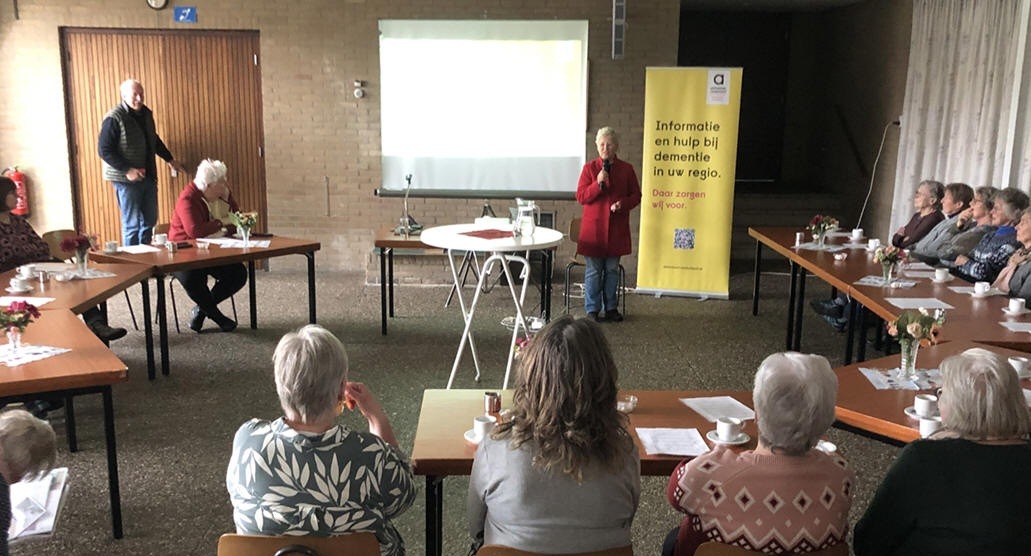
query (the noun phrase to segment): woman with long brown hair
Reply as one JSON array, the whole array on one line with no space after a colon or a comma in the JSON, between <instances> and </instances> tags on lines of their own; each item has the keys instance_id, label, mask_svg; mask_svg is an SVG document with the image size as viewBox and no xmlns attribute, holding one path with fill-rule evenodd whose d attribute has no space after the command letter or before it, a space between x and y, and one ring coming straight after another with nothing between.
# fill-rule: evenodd
<instances>
[{"instance_id":1,"label":"woman with long brown hair","mask_svg":"<svg viewBox=\"0 0 1031 556\"><path fill-rule=\"evenodd\" d=\"M630 528L640 497L640 465L638 452L626 428L629 420L616 409L618 372L606 340L599 326L590 320L566 316L549 323L533 340L522 357L515 385L510 419L500 424L480 444L473 463L468 498L469 527L475 544L503 545L531 552L570 553L600 550L631 545Z\"/></svg>"}]
</instances>

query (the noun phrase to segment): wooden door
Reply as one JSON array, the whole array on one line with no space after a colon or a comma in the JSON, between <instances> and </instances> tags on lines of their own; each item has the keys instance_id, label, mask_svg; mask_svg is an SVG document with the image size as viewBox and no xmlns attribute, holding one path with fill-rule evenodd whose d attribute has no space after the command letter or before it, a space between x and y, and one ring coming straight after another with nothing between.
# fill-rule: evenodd
<instances>
[{"instance_id":1,"label":"wooden door","mask_svg":"<svg viewBox=\"0 0 1031 556\"><path fill-rule=\"evenodd\" d=\"M185 165L189 173L172 178L165 162L157 158L159 213L157 223L169 223L178 195L191 180L199 162L206 157L226 162L230 187L242 210L259 211L258 229L265 230L267 224L259 51L258 32L86 29L62 28L61 38L66 97L70 161L77 229L99 234L102 240L121 240L119 209L112 184L104 180L96 142L104 115L121 101L118 86L124 79L135 78L144 86L144 102L153 111L158 134L177 160Z\"/></svg>"}]
</instances>

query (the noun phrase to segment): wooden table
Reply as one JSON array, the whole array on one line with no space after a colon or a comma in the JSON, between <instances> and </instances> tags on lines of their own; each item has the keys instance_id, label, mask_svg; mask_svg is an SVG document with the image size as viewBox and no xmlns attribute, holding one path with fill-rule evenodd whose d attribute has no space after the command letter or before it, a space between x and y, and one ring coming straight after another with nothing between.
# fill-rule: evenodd
<instances>
[{"instance_id":1,"label":"wooden table","mask_svg":"<svg viewBox=\"0 0 1031 556\"><path fill-rule=\"evenodd\" d=\"M905 416L904 409L913 405L914 397L920 391L906 390L877 390L859 370L860 367L883 369L897 368L900 363L900 355L897 354L835 369L839 380L839 386L836 413L838 427L896 445L904 444L919 438L918 421ZM952 341L932 346L920 348L917 363L919 369L936 368L945 359L971 348L979 347L991 350L1005 357L1017 355L1028 356L1023 352L966 341ZM1023 380L1024 387L1031 387L1031 381Z\"/></svg>"},{"instance_id":2,"label":"wooden table","mask_svg":"<svg viewBox=\"0 0 1031 556\"><path fill-rule=\"evenodd\" d=\"M439 252L441 251L421 242L418 235L410 235L406 237L399 235L395 235L392 228L387 227L379 230L375 236L374 245L379 257L381 310L381 334L386 336L388 321L388 304L389 306L389 318L395 317L394 304L394 249L411 250L420 250L427 249Z\"/></svg>"},{"instance_id":3,"label":"wooden table","mask_svg":"<svg viewBox=\"0 0 1031 556\"><path fill-rule=\"evenodd\" d=\"M149 290L148 280L152 273L151 267L146 265L126 263L115 264L91 263L88 268L114 273L114 277L83 280L77 279L61 282L51 276L46 282L32 281L32 291L16 295L36 297L50 297L55 299L39 308L43 310L68 310L80 315L87 310L98 305L106 312L106 301L136 283L141 284L143 300L143 315L148 367L148 376L153 380L155 367L153 344L152 325L150 315ZM17 270L13 269L0 274L0 283L6 283L17 274ZM44 263L48 265L61 263ZM75 265L68 264L69 269Z\"/></svg>"},{"instance_id":4,"label":"wooden table","mask_svg":"<svg viewBox=\"0 0 1031 556\"><path fill-rule=\"evenodd\" d=\"M69 352L17 367L0 366L0 403L23 402L38 398L42 394L57 394L71 400L72 396L100 393L103 399L103 411L113 535L117 540L123 537L112 394L112 385L127 381L127 367L89 329L78 317L68 310L55 309L42 312L42 317L27 327L22 342L71 349ZM74 422L68 422L67 428L74 431ZM73 413L68 411L70 421Z\"/></svg>"},{"instance_id":5,"label":"wooden table","mask_svg":"<svg viewBox=\"0 0 1031 556\"><path fill-rule=\"evenodd\" d=\"M465 441L462 434L471 427L473 417L484 413L484 390L462 390L426 389L424 393L412 454L412 465L414 474L426 476L426 549L429 556L442 554L443 480L450 475L469 475L476 448ZM641 447L636 432L637 427L662 427L697 428L702 435L715 428L714 424L680 402L679 398L729 395L751 408L751 392L737 391L645 391L629 390L621 393L636 395L639 399L637 408L630 414L630 431L639 450L642 475L662 476L671 474L677 464L686 458L679 456L647 455ZM754 439L740 449L754 449L757 433L754 421L748 421L744 430ZM501 391L503 407L510 407L512 391Z\"/></svg>"},{"instance_id":6,"label":"wooden table","mask_svg":"<svg viewBox=\"0 0 1031 556\"><path fill-rule=\"evenodd\" d=\"M150 267L157 283L157 306L162 374L169 375L168 338L164 277L174 272L205 268L235 263L246 263L248 270L248 287L250 303L250 328L257 329L257 320L255 274L255 261L292 254L300 254L307 258L309 321L313 325L316 321L315 263L314 254L320 247L320 242L282 237L256 237L252 236L252 241L270 240L270 247L223 248L213 244L207 249L196 248L196 241L190 241L191 247L169 252L162 247L156 252L134 254L122 252L111 254L93 252L90 257L100 262L127 263L141 264Z\"/></svg>"}]
</instances>

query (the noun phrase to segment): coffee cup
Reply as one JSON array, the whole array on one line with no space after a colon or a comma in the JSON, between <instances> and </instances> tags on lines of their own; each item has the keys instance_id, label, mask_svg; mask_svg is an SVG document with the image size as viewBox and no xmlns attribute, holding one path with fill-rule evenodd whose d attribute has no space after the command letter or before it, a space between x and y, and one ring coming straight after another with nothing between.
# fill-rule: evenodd
<instances>
[{"instance_id":1,"label":"coffee cup","mask_svg":"<svg viewBox=\"0 0 1031 556\"><path fill-rule=\"evenodd\" d=\"M32 264L25 264L18 267L18 275L20 278L27 279L34 277L36 273L36 265Z\"/></svg>"},{"instance_id":2,"label":"coffee cup","mask_svg":"<svg viewBox=\"0 0 1031 556\"><path fill-rule=\"evenodd\" d=\"M473 418L473 435L477 442L481 441L485 436L489 434L495 425L496 419L494 416L486 415L481 415Z\"/></svg>"},{"instance_id":3,"label":"coffee cup","mask_svg":"<svg viewBox=\"0 0 1031 556\"><path fill-rule=\"evenodd\" d=\"M974 284L974 292L979 295L987 294L991 286L989 282L985 281L979 281Z\"/></svg>"},{"instance_id":4,"label":"coffee cup","mask_svg":"<svg viewBox=\"0 0 1031 556\"><path fill-rule=\"evenodd\" d=\"M153 239L153 243L159 245L163 245L167 242L168 238L167 234L161 233L159 234L154 234Z\"/></svg>"},{"instance_id":5,"label":"coffee cup","mask_svg":"<svg viewBox=\"0 0 1031 556\"><path fill-rule=\"evenodd\" d=\"M1017 297L1018 298L1010 298L1008 305L1008 311L1011 313L1022 313L1025 309L1025 299Z\"/></svg>"},{"instance_id":6,"label":"coffee cup","mask_svg":"<svg viewBox=\"0 0 1031 556\"><path fill-rule=\"evenodd\" d=\"M935 268L934 273L934 279L939 282L943 282L943 281L947 280L950 274L948 268Z\"/></svg>"},{"instance_id":7,"label":"coffee cup","mask_svg":"<svg viewBox=\"0 0 1031 556\"><path fill-rule=\"evenodd\" d=\"M918 394L914 399L914 411L918 417L924 418L936 416L938 413L938 400L937 396L930 394Z\"/></svg>"},{"instance_id":8,"label":"coffee cup","mask_svg":"<svg viewBox=\"0 0 1031 556\"><path fill-rule=\"evenodd\" d=\"M1015 370L1018 375L1022 375L1028 370L1029 358L1020 356L1015 356L1008 359L1010 364Z\"/></svg>"},{"instance_id":9,"label":"coffee cup","mask_svg":"<svg viewBox=\"0 0 1031 556\"><path fill-rule=\"evenodd\" d=\"M118 248L118 241L105 241L104 244L103 251L106 253L113 253L117 252Z\"/></svg>"},{"instance_id":10,"label":"coffee cup","mask_svg":"<svg viewBox=\"0 0 1031 556\"><path fill-rule=\"evenodd\" d=\"M880 247L881 243L878 238L870 238L867 243L867 248L872 251Z\"/></svg>"},{"instance_id":11,"label":"coffee cup","mask_svg":"<svg viewBox=\"0 0 1031 556\"><path fill-rule=\"evenodd\" d=\"M31 282L29 278L14 277L10 279L10 284L13 289L21 290L25 290L31 287Z\"/></svg>"},{"instance_id":12,"label":"coffee cup","mask_svg":"<svg viewBox=\"0 0 1031 556\"><path fill-rule=\"evenodd\" d=\"M921 437L926 438L930 436L942 428L943 424L941 418L936 416L930 417L922 417L919 421L919 429Z\"/></svg>"},{"instance_id":13,"label":"coffee cup","mask_svg":"<svg viewBox=\"0 0 1031 556\"><path fill-rule=\"evenodd\" d=\"M716 433L720 440L727 441L735 441L740 437L742 426L742 420L737 418L729 417L721 417L716 420Z\"/></svg>"},{"instance_id":14,"label":"coffee cup","mask_svg":"<svg viewBox=\"0 0 1031 556\"><path fill-rule=\"evenodd\" d=\"M854 228L851 232L851 239L855 241L862 239L864 231L862 228Z\"/></svg>"}]
</instances>

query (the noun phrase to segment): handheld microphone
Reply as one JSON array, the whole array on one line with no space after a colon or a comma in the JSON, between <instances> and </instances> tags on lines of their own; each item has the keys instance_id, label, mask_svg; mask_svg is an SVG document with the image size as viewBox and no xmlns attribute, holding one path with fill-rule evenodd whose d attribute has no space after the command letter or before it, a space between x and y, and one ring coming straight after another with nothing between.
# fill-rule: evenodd
<instances>
[{"instance_id":1,"label":"handheld microphone","mask_svg":"<svg viewBox=\"0 0 1031 556\"><path fill-rule=\"evenodd\" d=\"M603 159L603 168L606 173L609 173L611 170L611 161L608 159ZM604 181L599 181L599 187L603 190L606 186Z\"/></svg>"}]
</instances>

